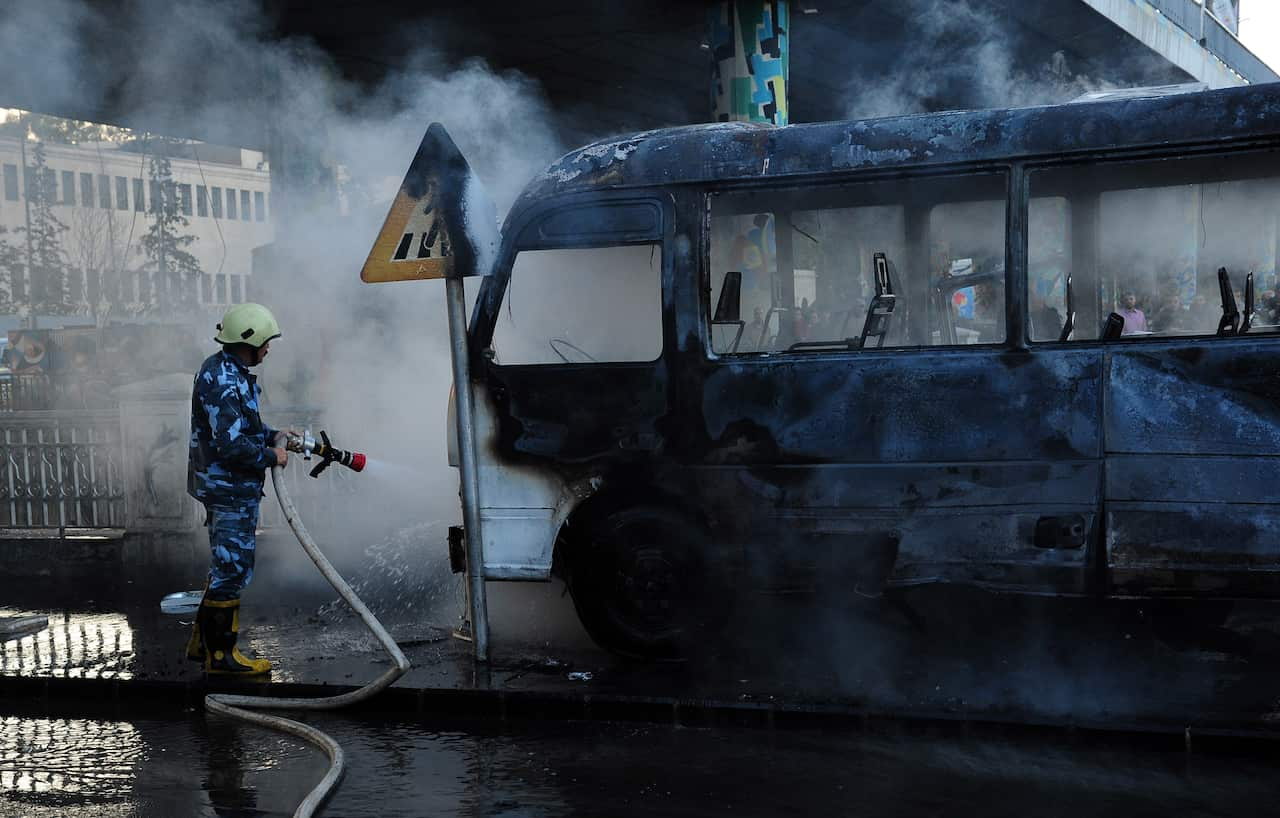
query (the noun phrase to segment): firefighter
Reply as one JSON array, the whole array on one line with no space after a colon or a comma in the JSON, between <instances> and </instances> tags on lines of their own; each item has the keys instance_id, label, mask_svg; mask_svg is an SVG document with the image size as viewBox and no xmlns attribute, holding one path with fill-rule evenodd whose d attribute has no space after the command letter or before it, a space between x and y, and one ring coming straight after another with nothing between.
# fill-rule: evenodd
<instances>
[{"instance_id":1,"label":"firefighter","mask_svg":"<svg viewBox=\"0 0 1280 818\"><path fill-rule=\"evenodd\" d=\"M216 340L223 348L205 360L193 382L187 492L204 505L211 552L211 568L187 649L188 658L203 662L206 674L253 675L268 673L272 667L266 658L248 658L238 650L240 595L252 578L256 545L255 536L266 470L287 464L286 432L272 429L260 418L258 400L260 392L250 368L260 364L268 353L271 341L282 335L272 313L260 304L248 303L230 306L217 328Z\"/></svg>"}]
</instances>

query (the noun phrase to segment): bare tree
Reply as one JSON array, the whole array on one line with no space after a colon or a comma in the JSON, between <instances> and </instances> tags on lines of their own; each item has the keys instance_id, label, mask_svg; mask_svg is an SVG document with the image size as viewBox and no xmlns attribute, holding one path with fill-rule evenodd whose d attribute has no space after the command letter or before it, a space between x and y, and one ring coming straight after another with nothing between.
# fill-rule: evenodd
<instances>
[{"instance_id":1,"label":"bare tree","mask_svg":"<svg viewBox=\"0 0 1280 818\"><path fill-rule=\"evenodd\" d=\"M74 288L74 308L79 312L93 316L96 324L102 325L112 313L120 308L120 271L124 268L128 226L111 208L77 208L72 211L70 237L67 243L71 265L79 277L79 286Z\"/></svg>"}]
</instances>

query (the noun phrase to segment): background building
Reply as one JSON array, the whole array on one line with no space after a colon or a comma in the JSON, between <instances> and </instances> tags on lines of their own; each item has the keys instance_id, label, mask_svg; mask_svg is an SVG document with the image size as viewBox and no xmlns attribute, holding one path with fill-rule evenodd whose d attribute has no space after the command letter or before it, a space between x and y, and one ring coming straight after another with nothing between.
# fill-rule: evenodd
<instances>
[{"instance_id":1,"label":"background building","mask_svg":"<svg viewBox=\"0 0 1280 818\"><path fill-rule=\"evenodd\" d=\"M36 187L32 139L0 138L0 226L19 263L5 283L15 307L21 307L33 284L25 260L25 229L32 214L30 206L42 191L50 191L52 216L67 228L58 236L66 267L66 320L92 320L99 324L120 320L171 321L153 265L148 265L143 241L168 186L153 174L149 140L141 139L125 145L107 140L66 145L44 140L44 185ZM249 299L252 288L250 281L252 248L273 241L270 213L270 175L263 152L190 142L163 145L168 155L175 211L187 223L174 226L175 234L193 238L185 247L198 264L199 272L182 274L175 285L188 289L183 304L213 310ZM48 326L54 316L46 315L42 325Z\"/></svg>"}]
</instances>

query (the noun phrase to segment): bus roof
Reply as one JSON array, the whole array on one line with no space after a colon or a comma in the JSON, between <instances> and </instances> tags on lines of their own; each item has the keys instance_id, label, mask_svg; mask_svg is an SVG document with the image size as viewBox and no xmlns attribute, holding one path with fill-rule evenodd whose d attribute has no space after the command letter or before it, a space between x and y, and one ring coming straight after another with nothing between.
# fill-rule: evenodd
<instances>
[{"instance_id":1,"label":"bus roof","mask_svg":"<svg viewBox=\"0 0 1280 818\"><path fill-rule=\"evenodd\" d=\"M1022 108L946 112L867 120L780 126L749 123L718 123L653 130L599 141L565 155L529 182L512 210L513 214L545 196L597 190L721 181L817 176L834 172L993 162L1155 146L1208 145L1243 139L1280 137L1280 82L1211 91Z\"/></svg>"}]
</instances>

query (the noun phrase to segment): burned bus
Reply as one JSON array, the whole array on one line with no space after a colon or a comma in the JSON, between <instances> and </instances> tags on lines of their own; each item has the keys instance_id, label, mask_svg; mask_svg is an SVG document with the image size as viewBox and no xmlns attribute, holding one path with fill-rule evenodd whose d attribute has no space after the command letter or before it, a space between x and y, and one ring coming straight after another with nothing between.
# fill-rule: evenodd
<instances>
[{"instance_id":1,"label":"burned bus","mask_svg":"<svg viewBox=\"0 0 1280 818\"><path fill-rule=\"evenodd\" d=\"M1280 477L1280 312L1276 275L1280 241L1280 89L1274 85L1009 110L969 111L782 127L729 123L658 130L600 142L568 154L531 182L505 219L498 256L478 295L470 326L485 576L488 580L565 580L587 630L603 646L634 654L667 653L733 589L826 590L869 596L924 583L957 583L1026 594L1229 600L1280 594L1280 512L1270 500Z\"/></svg>"}]
</instances>

